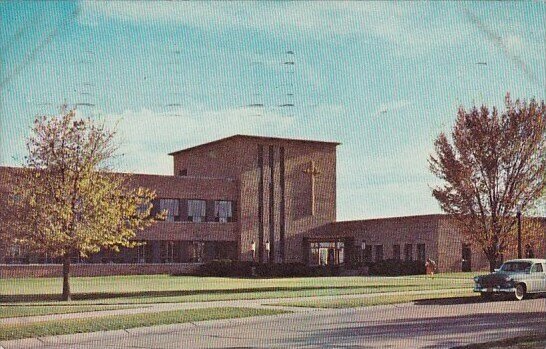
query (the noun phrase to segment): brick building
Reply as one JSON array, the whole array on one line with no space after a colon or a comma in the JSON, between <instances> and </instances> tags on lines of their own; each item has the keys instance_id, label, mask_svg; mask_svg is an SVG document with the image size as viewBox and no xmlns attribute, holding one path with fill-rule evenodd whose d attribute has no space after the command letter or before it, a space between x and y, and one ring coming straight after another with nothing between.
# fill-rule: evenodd
<instances>
[{"instance_id":1,"label":"brick building","mask_svg":"<svg viewBox=\"0 0 546 349\"><path fill-rule=\"evenodd\" d=\"M179 269L182 264L204 262L215 259L226 259L277 263L304 262L311 265L348 264L353 261L374 261L391 258L410 260L423 260L429 257L437 261L440 271L476 270L486 268L487 262L482 253L471 248L463 242L459 233L444 215L433 215L340 222L336 222L336 148L340 143L237 135L171 153L174 173L168 176L137 174L130 174L132 184L156 190L157 198L154 203L154 210L166 210L168 214L165 222L159 222L136 236L138 240L146 241L145 245L115 253L101 252L84 261L75 262L109 264L118 272L134 273L134 264L140 264L148 272L162 272ZM29 255L19 247L5 246L0 249L0 263L56 263L45 256ZM10 190L10 181L21 169L0 166L0 199L8 197ZM99 273L115 273L102 266ZM127 265L127 269L120 269L120 265Z\"/></svg>"}]
</instances>

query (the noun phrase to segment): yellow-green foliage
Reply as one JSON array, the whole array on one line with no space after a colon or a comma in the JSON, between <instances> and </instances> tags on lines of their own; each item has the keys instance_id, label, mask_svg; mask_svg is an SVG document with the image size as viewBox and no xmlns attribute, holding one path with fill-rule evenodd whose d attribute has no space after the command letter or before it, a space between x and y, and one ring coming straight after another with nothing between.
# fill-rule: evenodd
<instances>
[{"instance_id":1,"label":"yellow-green foliage","mask_svg":"<svg viewBox=\"0 0 546 349\"><path fill-rule=\"evenodd\" d=\"M16 179L16 188L10 205L14 216L10 221L10 227L14 240L29 249L48 253L51 257L77 255L85 257L104 248L116 250L121 246L133 247L137 244L132 240L135 236L136 231L141 230L152 224L157 217L150 217L151 203L155 196L153 191L131 185L130 176L111 173L108 164L115 155L117 147L114 141L115 132L89 118L83 119L77 117L75 111L71 110L58 117L40 117L35 120L31 136L27 142L28 155L25 159L25 170Z\"/></svg>"}]
</instances>

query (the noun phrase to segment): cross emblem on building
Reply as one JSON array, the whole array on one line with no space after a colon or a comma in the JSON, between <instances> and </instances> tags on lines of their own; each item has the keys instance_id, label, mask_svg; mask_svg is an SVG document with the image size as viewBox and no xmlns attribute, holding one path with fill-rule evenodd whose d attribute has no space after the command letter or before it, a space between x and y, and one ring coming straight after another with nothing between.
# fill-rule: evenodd
<instances>
[{"instance_id":1,"label":"cross emblem on building","mask_svg":"<svg viewBox=\"0 0 546 349\"><path fill-rule=\"evenodd\" d=\"M311 161L309 168L303 170L304 173L309 175L310 176L311 184L311 194L310 192L311 198L311 204L310 202L311 210L311 215L315 215L315 177L321 174L321 173L315 165L315 161Z\"/></svg>"}]
</instances>

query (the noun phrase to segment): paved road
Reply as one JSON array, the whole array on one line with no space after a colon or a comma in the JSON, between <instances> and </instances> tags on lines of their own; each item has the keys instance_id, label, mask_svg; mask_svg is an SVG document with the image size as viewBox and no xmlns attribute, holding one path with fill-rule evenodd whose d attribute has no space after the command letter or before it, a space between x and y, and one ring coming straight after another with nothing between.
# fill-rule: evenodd
<instances>
[{"instance_id":1,"label":"paved road","mask_svg":"<svg viewBox=\"0 0 546 349\"><path fill-rule=\"evenodd\" d=\"M546 298L525 301L481 302L472 301L461 305L459 301L448 300L434 301L421 301L414 304L408 304L362 308L291 313L276 316L214 321L99 333L72 335L1 343L6 349L19 348L61 349L76 348L86 349L105 348L259 348L446 348L476 342L483 342L526 334L546 332Z\"/></svg>"}]
</instances>

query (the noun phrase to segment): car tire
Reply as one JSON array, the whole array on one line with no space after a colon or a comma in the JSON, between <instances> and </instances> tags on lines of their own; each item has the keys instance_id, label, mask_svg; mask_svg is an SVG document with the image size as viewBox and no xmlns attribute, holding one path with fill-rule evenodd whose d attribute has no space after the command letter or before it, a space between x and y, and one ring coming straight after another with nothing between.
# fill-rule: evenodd
<instances>
[{"instance_id":1,"label":"car tire","mask_svg":"<svg viewBox=\"0 0 546 349\"><path fill-rule=\"evenodd\" d=\"M481 292L480 295L483 300L488 301L492 300L493 298L493 294L489 292Z\"/></svg>"},{"instance_id":2,"label":"car tire","mask_svg":"<svg viewBox=\"0 0 546 349\"><path fill-rule=\"evenodd\" d=\"M515 289L514 294L515 299L519 301L524 299L525 297L526 299L526 288L524 284L518 284Z\"/></svg>"}]
</instances>

